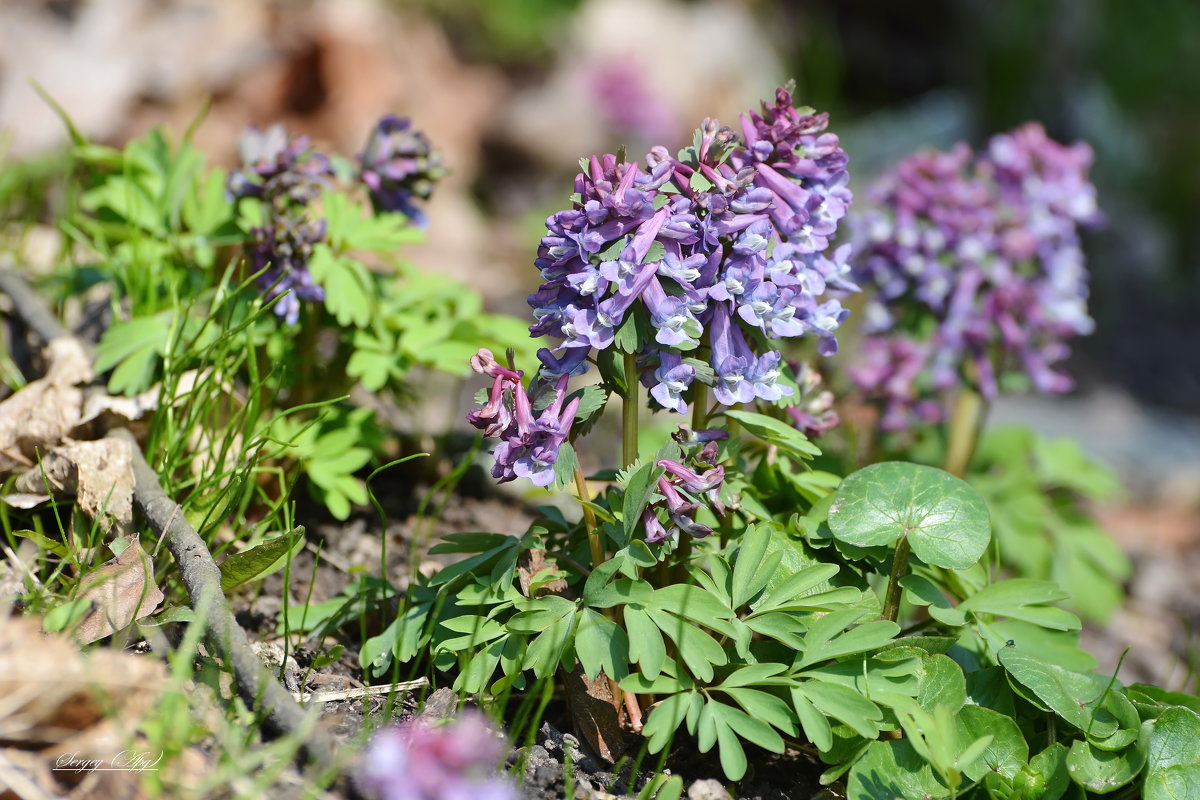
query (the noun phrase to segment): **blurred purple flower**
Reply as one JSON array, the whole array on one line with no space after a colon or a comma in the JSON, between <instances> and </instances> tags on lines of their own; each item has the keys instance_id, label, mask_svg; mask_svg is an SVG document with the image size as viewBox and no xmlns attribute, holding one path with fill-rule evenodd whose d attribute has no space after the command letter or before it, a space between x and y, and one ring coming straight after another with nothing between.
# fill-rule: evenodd
<instances>
[{"instance_id":1,"label":"blurred purple flower","mask_svg":"<svg viewBox=\"0 0 1200 800\"><path fill-rule=\"evenodd\" d=\"M323 188L330 186L334 174L329 159L324 155L311 149L309 137L303 136L289 137L282 125L275 124L262 131L250 128L245 131L239 143L239 155L243 166L229 174L226 185L227 196L231 201L247 197L262 198L276 206L287 203L304 204L316 198Z\"/></svg>"},{"instance_id":2,"label":"blurred purple flower","mask_svg":"<svg viewBox=\"0 0 1200 800\"><path fill-rule=\"evenodd\" d=\"M1087 275L1078 230L1101 223L1094 187L1087 176L1093 154L1086 144L1061 145L1049 139L1040 125L1032 123L992 139L985 153L975 157L964 143L946 152L919 152L896 165L870 192L871 208L855 217L852 227L859 257L855 279L874 291L864 310L867 338L851 374L860 388L883 405L882 426L890 430L942 416L935 393L953 386L966 373L986 398L995 399L1002 375L1023 373L1038 392L1068 391L1072 381L1053 366L1067 355L1069 338L1091 332L1093 324L1087 312Z\"/></svg>"},{"instance_id":3,"label":"blurred purple flower","mask_svg":"<svg viewBox=\"0 0 1200 800\"><path fill-rule=\"evenodd\" d=\"M480 712L466 712L451 723L436 727L422 720L412 720L377 731L367 748L358 781L364 791L380 800L517 800L519 795L514 784L496 771L506 750L503 738L493 733Z\"/></svg>"},{"instance_id":4,"label":"blurred purple flower","mask_svg":"<svg viewBox=\"0 0 1200 800\"><path fill-rule=\"evenodd\" d=\"M787 409L794 425L810 439L818 438L836 427L840 424L840 418L834 406L834 397L831 391L824 388L822 375L808 363L793 364L793 370L799 389L799 400Z\"/></svg>"},{"instance_id":5,"label":"blurred purple flower","mask_svg":"<svg viewBox=\"0 0 1200 800\"><path fill-rule=\"evenodd\" d=\"M672 132L676 124L666 97L658 96L646 82L646 72L637 62L626 57L607 60L592 67L588 79L588 85L597 102L598 110L607 123L618 132L634 134L646 140L655 140Z\"/></svg>"},{"instance_id":6,"label":"blurred purple flower","mask_svg":"<svg viewBox=\"0 0 1200 800\"><path fill-rule=\"evenodd\" d=\"M226 186L228 197L234 201L244 198L256 198L262 201L263 224L251 230L246 252L251 270L258 275L256 282L268 301L276 299L273 311L290 325L298 321L301 301L319 303L325 299L324 290L313 282L307 266L314 246L325 238L325 221L312 216L307 206L332 182L333 170L327 157L313 150L307 137L289 137L281 125L274 125L262 131L247 129L238 145L243 167L230 173Z\"/></svg>"},{"instance_id":7,"label":"blurred purple flower","mask_svg":"<svg viewBox=\"0 0 1200 800\"><path fill-rule=\"evenodd\" d=\"M372 131L360 159L360 179L367 186L375 211L404 213L417 227L426 227L427 221L424 212L415 204L415 200L428 201L436 184L446 173L440 154L434 150L423 132L412 127L410 119L388 114L383 117Z\"/></svg>"}]
</instances>

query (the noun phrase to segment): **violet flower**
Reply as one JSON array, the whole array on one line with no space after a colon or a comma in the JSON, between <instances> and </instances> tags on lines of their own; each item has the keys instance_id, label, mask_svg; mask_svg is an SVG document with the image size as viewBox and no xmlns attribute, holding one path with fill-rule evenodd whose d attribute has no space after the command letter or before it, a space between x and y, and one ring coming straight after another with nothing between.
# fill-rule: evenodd
<instances>
[{"instance_id":1,"label":"violet flower","mask_svg":"<svg viewBox=\"0 0 1200 800\"><path fill-rule=\"evenodd\" d=\"M651 502L645 510L642 517L646 542L652 544L678 537L681 531L697 539L707 536L713 532L711 527L695 520L695 513L702 506L701 497L718 514L724 514L726 509L719 496L724 482L724 466L715 465L716 444L711 440L689 459L693 466L669 459L661 459L657 463L664 471L657 484L659 498ZM669 527L659 518L664 515Z\"/></svg>"},{"instance_id":2,"label":"violet flower","mask_svg":"<svg viewBox=\"0 0 1200 800\"><path fill-rule=\"evenodd\" d=\"M416 204L416 200L427 201L431 196L435 185L446 173L440 154L434 150L425 134L412 127L410 119L388 114L381 119L371 133L360 159L360 178L367 187L373 206L377 212L399 212L408 217L414 225L423 228L427 225L426 215Z\"/></svg>"},{"instance_id":3,"label":"violet flower","mask_svg":"<svg viewBox=\"0 0 1200 800\"><path fill-rule=\"evenodd\" d=\"M522 383L522 372L501 366L487 349L480 349L471 361L472 370L493 377L493 384L484 405L467 414L469 424L483 431L486 437L500 440L492 452L495 460L492 475L502 483L524 476L537 486L544 487L553 482L559 450L568 437L580 400L575 398L563 406L569 373L565 372L555 382L553 399L539 415L534 416L532 401Z\"/></svg>"},{"instance_id":4,"label":"violet flower","mask_svg":"<svg viewBox=\"0 0 1200 800\"><path fill-rule=\"evenodd\" d=\"M689 147L674 157L666 147L653 147L642 165L609 155L587 159L576 178L572 206L549 217L536 261L543 283L529 299L535 318L530 335L558 338L566 348L608 349L631 314L644 314L653 331L653 342L641 342L642 382L652 387L651 396L661 407L685 411L696 379L711 383L715 400L725 405L782 398L791 388L778 383L780 363L777 351L755 352L741 329L761 331L752 341L809 336L817 339L821 354L836 352L836 331L848 313L829 292L852 292L859 288L850 280L846 247L829 256L824 253L852 199L847 184L846 158L835 135L825 132L828 116L793 107L790 92L780 88L772 103L742 116L739 132L706 119ZM708 344L714 378L679 369L681 354Z\"/></svg>"},{"instance_id":5,"label":"violet flower","mask_svg":"<svg viewBox=\"0 0 1200 800\"><path fill-rule=\"evenodd\" d=\"M497 765L502 761L506 747L503 739L492 732L482 714L478 712L466 712L448 724L436 727L422 720L412 720L377 731L368 746L357 782L365 792L379 800L516 800L519 796L516 786L506 777L497 773Z\"/></svg>"},{"instance_id":6,"label":"violet flower","mask_svg":"<svg viewBox=\"0 0 1200 800\"><path fill-rule=\"evenodd\" d=\"M263 224L251 230L246 249L251 270L258 275L256 283L268 300L276 300L274 310L288 325L297 322L302 301L318 303L325 299L324 290L313 283L307 267L314 247L325 238L325 221L312 215L309 205L332 182L333 171L328 158L312 149L307 137L289 137L282 126L276 125L262 131L247 129L240 143L241 168L230 173L226 187L229 199L256 198L262 201Z\"/></svg>"},{"instance_id":7,"label":"violet flower","mask_svg":"<svg viewBox=\"0 0 1200 800\"><path fill-rule=\"evenodd\" d=\"M956 384L965 373L985 398L995 399L1004 374L1023 374L1038 392L1064 392L1072 381L1054 366L1068 354L1068 339L1091 332L1093 324L1086 310L1087 278L1078 230L1101 222L1094 189L1087 176L1092 156L1086 144L1061 145L1049 139L1040 125L1032 123L992 139L986 152L975 157L964 143L947 152L922 152L900 162L871 191L872 208L855 219L854 230L860 255L856 278L875 291L865 309L867 340L862 344L860 362L849 371L860 388L883 405L882 426L890 431L942 416L937 393Z\"/></svg>"}]
</instances>

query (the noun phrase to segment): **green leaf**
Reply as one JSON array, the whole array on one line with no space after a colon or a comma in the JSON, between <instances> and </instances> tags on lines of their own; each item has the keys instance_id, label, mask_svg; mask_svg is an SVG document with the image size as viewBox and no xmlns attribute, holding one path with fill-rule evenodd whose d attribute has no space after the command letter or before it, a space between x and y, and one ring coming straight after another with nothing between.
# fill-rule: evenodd
<instances>
[{"instance_id":1,"label":"green leaf","mask_svg":"<svg viewBox=\"0 0 1200 800\"><path fill-rule=\"evenodd\" d=\"M795 725L789 705L778 697L765 691L741 687L729 687L723 684L722 691L732 698L740 707L753 717L775 727L789 735L795 735Z\"/></svg>"},{"instance_id":2,"label":"green leaf","mask_svg":"<svg viewBox=\"0 0 1200 800\"><path fill-rule=\"evenodd\" d=\"M13 535L23 538L27 538L36 543L38 547L51 553L60 558L66 559L70 557L71 551L66 544L60 541L53 539L38 531L32 530L18 529L12 531Z\"/></svg>"},{"instance_id":3,"label":"green leaf","mask_svg":"<svg viewBox=\"0 0 1200 800\"><path fill-rule=\"evenodd\" d=\"M554 479L550 487L553 490L558 490L573 483L575 472L579 466L578 460L574 447L568 442L563 442L559 449L554 465Z\"/></svg>"},{"instance_id":4,"label":"green leaf","mask_svg":"<svg viewBox=\"0 0 1200 800\"><path fill-rule=\"evenodd\" d=\"M860 691L839 684L810 680L792 688L791 695L797 714L803 719L802 706L810 704L822 714L842 722L863 738L872 739L877 736L883 716L882 710ZM810 727L806 724L806 734Z\"/></svg>"},{"instance_id":5,"label":"green leaf","mask_svg":"<svg viewBox=\"0 0 1200 800\"><path fill-rule=\"evenodd\" d=\"M356 204L344 193L336 191L324 191L321 199L326 222L326 238L337 251L372 251L387 252L397 250L403 245L423 241L423 232L409 225L405 218L398 214L375 214Z\"/></svg>"},{"instance_id":6,"label":"green leaf","mask_svg":"<svg viewBox=\"0 0 1200 800\"><path fill-rule=\"evenodd\" d=\"M132 395L145 390L153 383L154 376L160 357L166 353L170 331L170 311L147 317L136 317L128 321L114 323L106 330L97 346L95 368L98 374L116 367L108 383L109 390L114 393Z\"/></svg>"},{"instance_id":7,"label":"green leaf","mask_svg":"<svg viewBox=\"0 0 1200 800\"><path fill-rule=\"evenodd\" d=\"M723 647L711 636L685 619L669 614L650 615L651 620L669 638L675 643L679 653L690 672L704 683L713 680L714 666L722 666L728 663L728 657Z\"/></svg>"},{"instance_id":8,"label":"green leaf","mask_svg":"<svg viewBox=\"0 0 1200 800\"><path fill-rule=\"evenodd\" d=\"M924 671L917 696L917 702L923 709L931 711L938 705L944 705L956 712L966 703L966 683L962 668L946 655L930 655L922 658Z\"/></svg>"},{"instance_id":9,"label":"green leaf","mask_svg":"<svg viewBox=\"0 0 1200 800\"><path fill-rule=\"evenodd\" d=\"M1174 707L1166 709L1154 722L1149 735L1147 753L1147 772L1152 773L1178 765L1200 765L1200 716L1185 708Z\"/></svg>"},{"instance_id":10,"label":"green leaf","mask_svg":"<svg viewBox=\"0 0 1200 800\"><path fill-rule=\"evenodd\" d=\"M638 664L642 673L651 679L658 677L666 657L665 643L661 632L644 611L627 606L624 612L624 620L629 642L629 656L631 661Z\"/></svg>"},{"instance_id":11,"label":"green leaf","mask_svg":"<svg viewBox=\"0 0 1200 800\"><path fill-rule=\"evenodd\" d=\"M336 256L328 246L317 244L308 263L309 270L314 282L325 290L325 306L341 325L365 328L371 320L376 303L373 279L365 266L354 258L347 256Z\"/></svg>"},{"instance_id":12,"label":"green leaf","mask_svg":"<svg viewBox=\"0 0 1200 800\"><path fill-rule=\"evenodd\" d=\"M781 450L794 457L802 459L810 459L821 454L820 449L809 441L802 432L785 422L758 413L743 411L725 411L724 415L738 422L751 434L771 444L778 446Z\"/></svg>"},{"instance_id":13,"label":"green leaf","mask_svg":"<svg viewBox=\"0 0 1200 800\"><path fill-rule=\"evenodd\" d=\"M254 547L234 553L225 559L220 568L222 592L228 593L239 586L265 577L284 567L290 557L294 557L303 546L304 532L303 527L297 527L290 532L265 541Z\"/></svg>"},{"instance_id":14,"label":"green leaf","mask_svg":"<svg viewBox=\"0 0 1200 800\"><path fill-rule=\"evenodd\" d=\"M624 678L630 658L630 644L626 632L612 621L589 608L580 612L574 640L576 654L587 676L594 680L602 670L608 677L618 680Z\"/></svg>"},{"instance_id":15,"label":"green leaf","mask_svg":"<svg viewBox=\"0 0 1200 800\"><path fill-rule=\"evenodd\" d=\"M860 547L892 544L907 536L913 553L925 563L949 569L965 569L975 564L986 550L990 539L990 527L987 506L978 493L963 481L944 471L921 465L899 462L884 462L867 467L847 477L838 490L829 511L828 525L836 539Z\"/></svg>"},{"instance_id":16,"label":"green leaf","mask_svg":"<svg viewBox=\"0 0 1200 800\"><path fill-rule=\"evenodd\" d=\"M999 654L999 661L1013 679L1030 691L1043 703L1076 728L1098 738L1110 737L1118 728L1118 722L1110 712L1098 705L1110 680L1099 676L1073 672L1019 651L1016 647L1005 647Z\"/></svg>"},{"instance_id":17,"label":"green leaf","mask_svg":"<svg viewBox=\"0 0 1200 800\"><path fill-rule=\"evenodd\" d=\"M1080 620L1070 612L1048 605L1068 597L1054 582L1029 579L1012 579L989 585L968 598L959 605L959 609L976 613L985 613L1017 619L1055 630L1078 630L1081 626Z\"/></svg>"},{"instance_id":18,"label":"green leaf","mask_svg":"<svg viewBox=\"0 0 1200 800\"><path fill-rule=\"evenodd\" d=\"M1061 743L1055 742L1030 760L1029 767L1040 783L1040 792L1036 795L1027 795L1032 800L1058 800L1067 790L1070 780L1067 764L1068 748Z\"/></svg>"},{"instance_id":19,"label":"green leaf","mask_svg":"<svg viewBox=\"0 0 1200 800\"><path fill-rule=\"evenodd\" d=\"M744 533L739 543L732 576L732 608L737 609L753 600L767 585L778 569L784 555L780 551L767 555L772 536L771 527L766 525L756 525Z\"/></svg>"},{"instance_id":20,"label":"green leaf","mask_svg":"<svg viewBox=\"0 0 1200 800\"><path fill-rule=\"evenodd\" d=\"M951 791L937 776L929 763L918 754L907 739L872 742L863 755L851 768L847 785L847 800L934 800L951 796Z\"/></svg>"},{"instance_id":21,"label":"green leaf","mask_svg":"<svg viewBox=\"0 0 1200 800\"><path fill-rule=\"evenodd\" d=\"M688 692L668 696L654 707L644 725L643 734L648 740L647 744L649 752L654 753L660 752L671 740L675 732L687 715L691 698L698 695ZM628 688L623 683L623 688Z\"/></svg>"},{"instance_id":22,"label":"green leaf","mask_svg":"<svg viewBox=\"0 0 1200 800\"><path fill-rule=\"evenodd\" d=\"M978 740L990 734L992 739L983 752L981 759L964 764L963 771L973 781L981 781L986 773L993 772L1013 780L1028 760L1028 746L1015 721L1009 717L992 710L970 705L961 708L956 716L956 720L960 742Z\"/></svg>"},{"instance_id":23,"label":"green leaf","mask_svg":"<svg viewBox=\"0 0 1200 800\"><path fill-rule=\"evenodd\" d=\"M51 633L65 630L70 626L84 617L93 608L90 600L81 597L66 602L48 611L43 618L43 626L44 630Z\"/></svg>"},{"instance_id":24,"label":"green leaf","mask_svg":"<svg viewBox=\"0 0 1200 800\"><path fill-rule=\"evenodd\" d=\"M674 584L656 590L647 602L648 606L675 614L728 635L733 635L730 627L725 621L733 618L734 613L716 597L700 586L685 584Z\"/></svg>"},{"instance_id":25,"label":"green leaf","mask_svg":"<svg viewBox=\"0 0 1200 800\"><path fill-rule=\"evenodd\" d=\"M940 588L927 578L920 575L910 574L900 579L899 583L905 590L905 599L914 605L926 607L930 616L943 624L959 627L966 623L966 615L962 608L953 606Z\"/></svg>"},{"instance_id":26,"label":"green leaf","mask_svg":"<svg viewBox=\"0 0 1200 800\"><path fill-rule=\"evenodd\" d=\"M795 712L806 738L821 752L828 752L833 746L832 728L825 716L812 703L804 693L797 688L793 688L791 693Z\"/></svg>"},{"instance_id":27,"label":"green leaf","mask_svg":"<svg viewBox=\"0 0 1200 800\"><path fill-rule=\"evenodd\" d=\"M625 492L622 502L622 522L625 542L630 541L640 521L641 514L655 489L657 480L661 476L663 468L652 462L647 462L636 468L624 483Z\"/></svg>"},{"instance_id":28,"label":"green leaf","mask_svg":"<svg viewBox=\"0 0 1200 800\"><path fill-rule=\"evenodd\" d=\"M802 668L819 662L852 654L876 649L887 643L901 630L896 623L885 620L877 620L846 630L847 626L851 625L866 613L863 609L845 609L826 614L811 623L804 641L805 647L803 656L796 666Z\"/></svg>"},{"instance_id":29,"label":"green leaf","mask_svg":"<svg viewBox=\"0 0 1200 800\"><path fill-rule=\"evenodd\" d=\"M1145 779L1142 796L1143 800L1194 800L1200 796L1200 764L1180 764L1162 770L1149 773Z\"/></svg>"},{"instance_id":30,"label":"green leaf","mask_svg":"<svg viewBox=\"0 0 1200 800\"><path fill-rule=\"evenodd\" d=\"M1092 792L1104 794L1114 791L1132 782L1146 763L1146 750L1137 744L1120 751L1107 751L1099 749L1082 740L1076 740L1071 747L1067 759L1068 772L1075 782Z\"/></svg>"}]
</instances>

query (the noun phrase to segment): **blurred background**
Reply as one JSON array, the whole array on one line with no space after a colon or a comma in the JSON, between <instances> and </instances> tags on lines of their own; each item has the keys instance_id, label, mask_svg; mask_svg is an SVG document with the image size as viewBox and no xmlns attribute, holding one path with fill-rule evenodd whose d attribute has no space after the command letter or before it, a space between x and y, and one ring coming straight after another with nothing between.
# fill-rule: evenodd
<instances>
[{"instance_id":1,"label":"blurred background","mask_svg":"<svg viewBox=\"0 0 1200 800\"><path fill-rule=\"evenodd\" d=\"M1200 184L1200 4L1193 0L1008 0L928 0L919 4L872 0L209 0L6 0L0 4L0 205L12 219L1 232L34 264L52 261L56 237L26 222L53 200L67 132L29 83L34 79L67 110L87 136L114 145L164 122L179 135L212 102L195 141L221 163L232 164L243 127L279 121L346 155L356 155L376 118L388 111L412 117L442 151L452 172L430 204L428 241L407 254L420 266L472 282L496 309L526 314L524 297L537 283L531 264L546 216L566 204L578 158L626 146L636 156L657 142L678 146L707 115L729 122L790 77L798 82L797 100L831 112L831 129L842 136L858 191L890 163L922 146L945 147L960 139L979 146L995 133L1036 118L1059 140L1086 139L1096 150L1094 177L1109 224L1087 238L1097 333L1079 343L1071 367L1080 391L1065 400L1013 399L996 409L996 417L1079 438L1091 452L1119 468L1135 499L1108 514L1107 524L1133 552L1200 553ZM1150 570L1146 592L1170 583ZM1200 600L1190 601L1183 617L1200 619Z\"/></svg>"}]
</instances>

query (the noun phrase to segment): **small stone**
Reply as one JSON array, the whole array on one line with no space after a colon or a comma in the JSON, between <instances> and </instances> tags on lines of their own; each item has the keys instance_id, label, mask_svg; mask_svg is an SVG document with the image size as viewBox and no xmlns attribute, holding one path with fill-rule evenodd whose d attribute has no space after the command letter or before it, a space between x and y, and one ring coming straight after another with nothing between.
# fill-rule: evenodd
<instances>
[{"instance_id":1,"label":"small stone","mask_svg":"<svg viewBox=\"0 0 1200 800\"><path fill-rule=\"evenodd\" d=\"M718 781L714 779L702 779L694 782L688 789L687 796L689 800L732 800L731 796L724 786Z\"/></svg>"}]
</instances>

